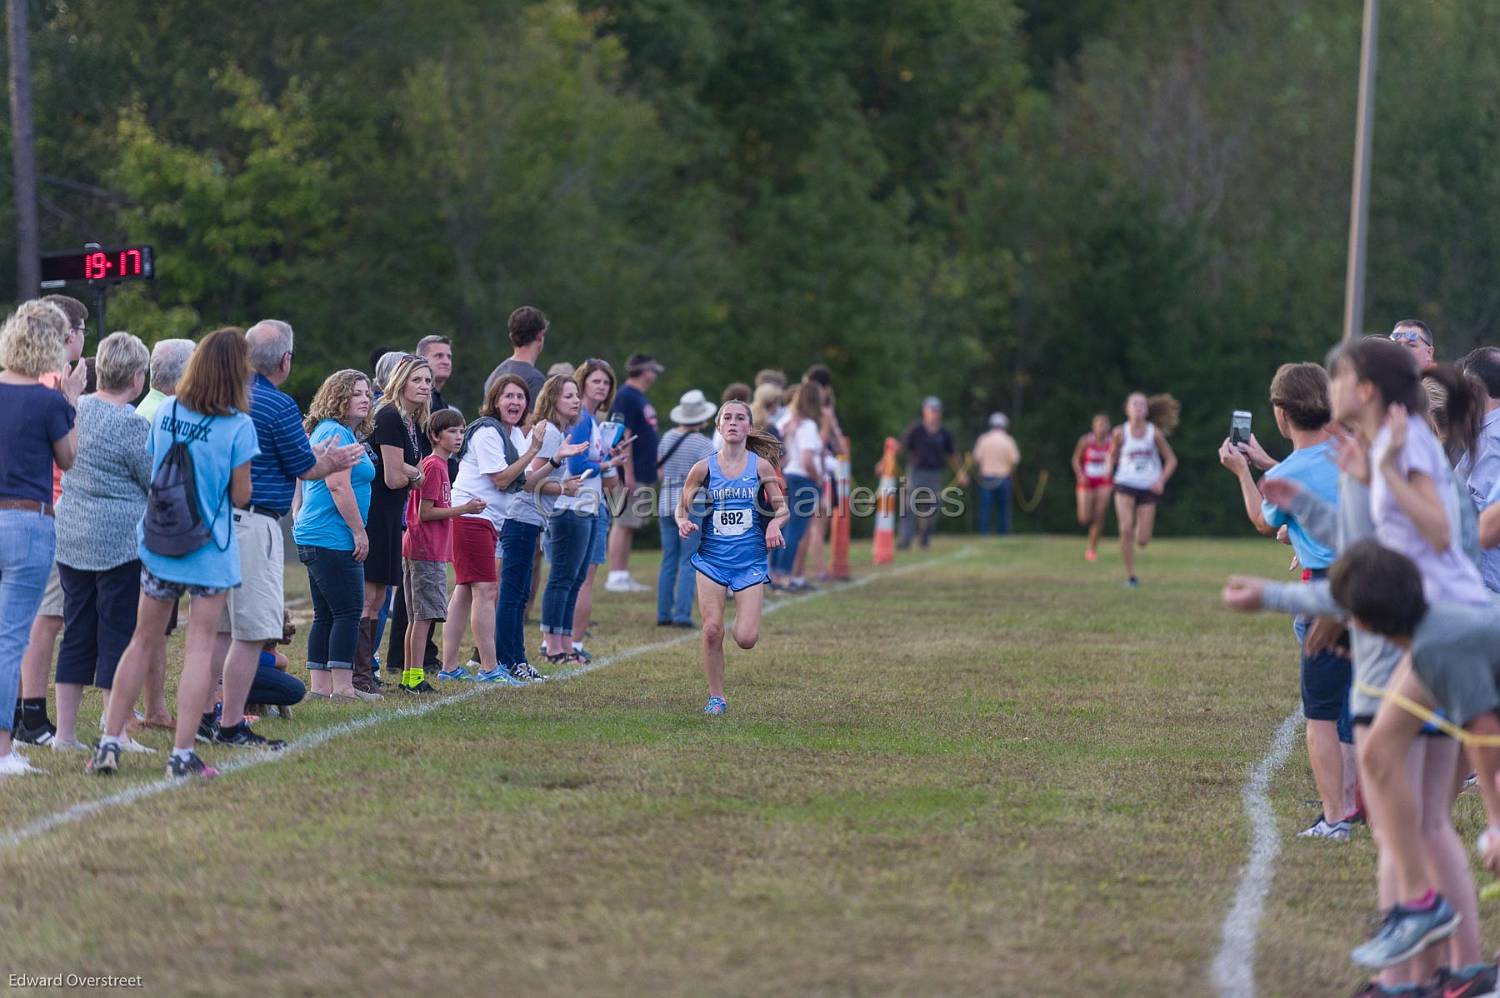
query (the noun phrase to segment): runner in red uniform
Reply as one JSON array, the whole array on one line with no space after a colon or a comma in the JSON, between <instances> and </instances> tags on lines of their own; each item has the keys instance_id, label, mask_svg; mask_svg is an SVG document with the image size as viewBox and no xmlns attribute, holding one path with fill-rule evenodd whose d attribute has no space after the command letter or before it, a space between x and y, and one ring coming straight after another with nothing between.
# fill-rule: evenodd
<instances>
[{"instance_id":1,"label":"runner in red uniform","mask_svg":"<svg viewBox=\"0 0 1500 998\"><path fill-rule=\"evenodd\" d=\"M1098 544L1109 505L1112 483L1112 470L1111 425L1108 415L1098 412L1092 419L1090 432L1078 438L1071 460L1076 482L1077 512L1079 524L1088 528L1088 542L1085 555L1086 561L1096 561Z\"/></svg>"}]
</instances>

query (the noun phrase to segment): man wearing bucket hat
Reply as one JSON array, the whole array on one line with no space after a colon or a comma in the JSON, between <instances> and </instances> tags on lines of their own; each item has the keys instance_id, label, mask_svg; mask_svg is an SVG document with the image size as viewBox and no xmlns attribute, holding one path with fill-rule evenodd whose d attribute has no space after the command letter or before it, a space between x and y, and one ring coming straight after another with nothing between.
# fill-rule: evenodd
<instances>
[{"instance_id":1,"label":"man wearing bucket hat","mask_svg":"<svg viewBox=\"0 0 1500 998\"><path fill-rule=\"evenodd\" d=\"M614 520L608 543L609 573L604 587L610 592L648 592L649 587L636 582L629 576L628 563L635 530L643 525L652 512L651 494L657 479L658 429L656 412L646 396L664 367L650 354L635 353L626 360L627 379L616 394L610 413L619 415L626 428L626 439L634 438L629 447L630 458L624 465L625 490L622 507Z\"/></svg>"},{"instance_id":2,"label":"man wearing bucket hat","mask_svg":"<svg viewBox=\"0 0 1500 998\"><path fill-rule=\"evenodd\" d=\"M684 394L669 415L675 427L665 434L659 445L658 473L659 483L657 510L661 532L662 557L657 589L658 599L657 620L658 626L693 627L693 606L696 589L696 572L690 563L702 534L694 530L685 540L681 536L673 515L687 476L695 464L714 453L712 441L702 431L713 419L718 407L707 399L701 390L694 389ZM701 515L693 519L701 526Z\"/></svg>"}]
</instances>

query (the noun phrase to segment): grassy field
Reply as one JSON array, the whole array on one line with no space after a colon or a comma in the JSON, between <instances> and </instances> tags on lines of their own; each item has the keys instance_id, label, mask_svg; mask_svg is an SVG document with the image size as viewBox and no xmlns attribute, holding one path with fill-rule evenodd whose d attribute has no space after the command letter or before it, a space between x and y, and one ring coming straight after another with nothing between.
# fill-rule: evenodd
<instances>
[{"instance_id":1,"label":"grassy field","mask_svg":"<svg viewBox=\"0 0 1500 998\"><path fill-rule=\"evenodd\" d=\"M0 850L7 902L0 909L0 951L7 972L142 974L151 993L386 994L1208 994L1207 968L1244 859L1247 835L1239 788L1298 697L1292 641L1284 617L1238 618L1217 608L1217 588L1231 569L1284 576L1286 549L1263 542L1160 542L1142 560L1143 589L1125 591L1115 555L1085 565L1075 539L942 541L883 575L857 550L858 587L833 587L773 612L755 652L730 651L727 717L704 718L697 647L690 641L641 653L572 680L519 690L490 688L417 717L392 717L277 760L86 816ZM1257 975L1263 995L1341 993L1356 982L1346 952L1368 930L1374 855L1366 832L1346 847L1290 838L1315 816L1311 779L1299 749L1271 788L1285 842L1262 926ZM0 828L12 832L62 809L159 780L162 763L129 756L115 781L85 779L81 759L32 751L47 775L0 783ZM677 636L655 628L652 598L601 595L594 651L601 657ZM297 740L342 721L395 710L394 706L299 707L294 722L262 721L263 733ZM1466 838L1481 825L1476 799L1459 802Z\"/></svg>"}]
</instances>

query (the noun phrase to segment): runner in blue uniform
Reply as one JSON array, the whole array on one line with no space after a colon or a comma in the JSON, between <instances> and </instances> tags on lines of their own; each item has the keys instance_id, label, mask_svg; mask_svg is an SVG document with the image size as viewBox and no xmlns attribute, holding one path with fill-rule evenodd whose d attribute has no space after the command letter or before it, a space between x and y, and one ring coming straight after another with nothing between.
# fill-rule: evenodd
<instances>
[{"instance_id":1,"label":"runner in blue uniform","mask_svg":"<svg viewBox=\"0 0 1500 998\"><path fill-rule=\"evenodd\" d=\"M742 649L753 649L759 635L764 586L769 581L766 550L783 546L781 527L789 517L784 486L778 473L781 444L767 432L754 429L748 404L731 400L720 409L717 426L724 445L717 454L696 463L687 475L675 515L680 535L685 538L699 528L691 516L700 489L707 495L701 544L691 560L698 572L697 591L703 622L704 669L709 693L705 714L723 714L728 707L722 692L725 663L723 647L726 594L733 591L737 608L732 637ZM773 515L767 521L757 500L763 486Z\"/></svg>"}]
</instances>

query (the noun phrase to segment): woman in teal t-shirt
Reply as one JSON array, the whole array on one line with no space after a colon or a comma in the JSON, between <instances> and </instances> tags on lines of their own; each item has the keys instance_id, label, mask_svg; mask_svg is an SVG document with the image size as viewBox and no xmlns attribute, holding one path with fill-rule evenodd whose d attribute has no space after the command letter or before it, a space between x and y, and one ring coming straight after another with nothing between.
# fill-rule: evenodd
<instances>
[{"instance_id":1,"label":"woman in teal t-shirt","mask_svg":"<svg viewBox=\"0 0 1500 998\"><path fill-rule=\"evenodd\" d=\"M312 697L340 702L381 699L380 694L357 692L351 680L357 644L364 583L363 563L370 548L365 526L375 469L368 451L354 467L302 485L302 501L292 530L299 558L308 571L314 619L308 633L308 662ZM372 394L369 380L358 370L342 370L328 377L315 395L304 423L314 446L326 441L337 447L353 443L370 430Z\"/></svg>"},{"instance_id":2,"label":"woman in teal t-shirt","mask_svg":"<svg viewBox=\"0 0 1500 998\"><path fill-rule=\"evenodd\" d=\"M161 555L148 548L143 525L138 530L142 582L134 634L118 665L103 736L87 769L98 774L117 771L124 733L151 661L164 654L166 624L178 600L185 594L191 598L183 667L178 687L176 736L166 775L173 777L218 775L192 751L205 702L209 703L216 681L211 667L218 623L229 589L240 585L240 561L232 508L247 506L252 495L250 461L259 454L256 431L248 413L248 385L252 375L243 331L232 327L211 332L198 345L179 384L176 397L157 408L148 439L153 479L174 444L184 442L192 458L198 513L210 536L202 546L182 556Z\"/></svg>"}]
</instances>

